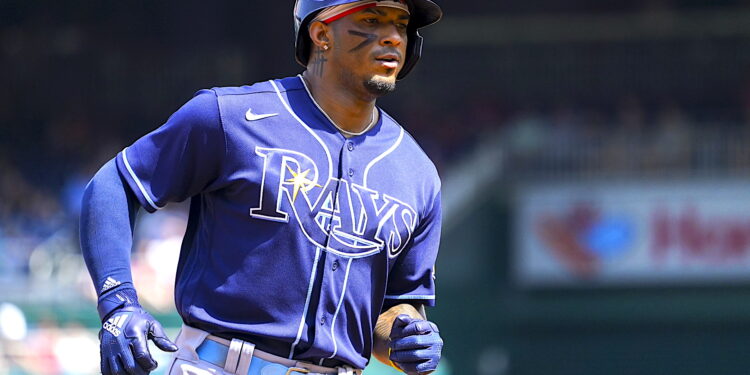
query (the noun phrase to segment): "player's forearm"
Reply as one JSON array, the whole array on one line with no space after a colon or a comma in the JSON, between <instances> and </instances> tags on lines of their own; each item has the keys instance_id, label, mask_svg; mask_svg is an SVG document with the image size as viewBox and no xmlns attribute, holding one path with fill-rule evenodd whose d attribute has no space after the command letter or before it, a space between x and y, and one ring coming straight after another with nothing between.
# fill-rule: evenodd
<instances>
[{"instance_id":1,"label":"player's forearm","mask_svg":"<svg viewBox=\"0 0 750 375\"><path fill-rule=\"evenodd\" d=\"M100 169L87 186L83 196L80 223L80 239L83 256L98 294L121 285L132 284L132 278L130 268L130 256L134 224L138 206L136 201L132 194L123 183L113 159Z\"/></svg>"},{"instance_id":2,"label":"player's forearm","mask_svg":"<svg viewBox=\"0 0 750 375\"><path fill-rule=\"evenodd\" d=\"M389 339L393 323L397 316L404 314L408 315L414 318L426 319L423 306L419 306L419 309L413 305L405 303L394 306L380 314L374 331L373 354L380 362L391 365L389 357Z\"/></svg>"}]
</instances>

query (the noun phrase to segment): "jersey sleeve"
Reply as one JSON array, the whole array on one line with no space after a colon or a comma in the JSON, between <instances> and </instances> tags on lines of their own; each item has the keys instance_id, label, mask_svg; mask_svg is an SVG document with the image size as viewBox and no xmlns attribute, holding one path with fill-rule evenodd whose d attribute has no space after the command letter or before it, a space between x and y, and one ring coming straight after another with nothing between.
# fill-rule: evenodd
<instances>
[{"instance_id":1,"label":"jersey sleeve","mask_svg":"<svg viewBox=\"0 0 750 375\"><path fill-rule=\"evenodd\" d=\"M441 214L440 193L438 193L425 217L420 221L411 244L399 257L389 274L389 279L386 291L385 302L385 308L404 302L419 303L429 306L435 306L435 290L434 269L439 247L441 228Z\"/></svg>"},{"instance_id":2,"label":"jersey sleeve","mask_svg":"<svg viewBox=\"0 0 750 375\"><path fill-rule=\"evenodd\" d=\"M153 212L170 202L179 202L205 190L219 178L222 160L226 152L226 146L216 94L210 90L201 90L189 101L178 110L159 128L147 134L120 152L116 158L117 167L142 206L149 212Z\"/></svg>"}]
</instances>

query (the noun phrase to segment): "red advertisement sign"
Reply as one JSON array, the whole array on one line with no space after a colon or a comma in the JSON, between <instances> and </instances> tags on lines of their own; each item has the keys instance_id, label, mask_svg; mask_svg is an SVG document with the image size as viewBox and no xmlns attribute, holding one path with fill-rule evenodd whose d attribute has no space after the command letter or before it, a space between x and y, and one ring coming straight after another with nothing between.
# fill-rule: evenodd
<instances>
[{"instance_id":1,"label":"red advertisement sign","mask_svg":"<svg viewBox=\"0 0 750 375\"><path fill-rule=\"evenodd\" d=\"M530 285L600 285L732 282L750 281L750 181L683 181L664 183L647 182L622 184L605 183L552 186L527 186L520 189L516 200L515 273L519 282Z\"/></svg>"}]
</instances>

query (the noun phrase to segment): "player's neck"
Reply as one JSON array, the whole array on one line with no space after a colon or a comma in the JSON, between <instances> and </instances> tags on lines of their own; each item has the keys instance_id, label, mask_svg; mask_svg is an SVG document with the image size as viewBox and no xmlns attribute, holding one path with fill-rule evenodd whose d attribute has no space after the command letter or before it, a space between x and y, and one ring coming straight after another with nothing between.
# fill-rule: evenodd
<instances>
[{"instance_id":1,"label":"player's neck","mask_svg":"<svg viewBox=\"0 0 750 375\"><path fill-rule=\"evenodd\" d=\"M349 89L347 89L334 80L327 79L305 71L302 75L313 97L317 103L335 123L335 125L343 131L356 134L364 131L372 124L375 104L375 98L368 96L363 97Z\"/></svg>"}]
</instances>

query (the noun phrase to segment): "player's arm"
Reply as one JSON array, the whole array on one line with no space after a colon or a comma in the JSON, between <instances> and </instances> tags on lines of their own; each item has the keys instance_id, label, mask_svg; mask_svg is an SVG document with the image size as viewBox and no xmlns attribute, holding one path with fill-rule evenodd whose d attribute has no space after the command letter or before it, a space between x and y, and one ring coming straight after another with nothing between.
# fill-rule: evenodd
<instances>
[{"instance_id":1,"label":"player's arm","mask_svg":"<svg viewBox=\"0 0 750 375\"><path fill-rule=\"evenodd\" d=\"M379 361L392 366L408 374L429 374L435 370L440 359L443 343L436 325L426 320L424 305L403 303L394 306L381 313L377 322L374 334L373 354Z\"/></svg>"},{"instance_id":2,"label":"player's arm","mask_svg":"<svg viewBox=\"0 0 750 375\"><path fill-rule=\"evenodd\" d=\"M133 288L130 263L130 255L133 239L134 226L139 206L134 196L125 186L117 170L114 159L106 163L95 175L87 185L83 195L80 222L80 237L82 253L97 293L100 299L118 290ZM98 308L101 318L106 317L112 310L100 304Z\"/></svg>"},{"instance_id":3,"label":"player's arm","mask_svg":"<svg viewBox=\"0 0 750 375\"><path fill-rule=\"evenodd\" d=\"M439 246L441 223L441 213L440 194L438 189L431 202L422 213L420 221L409 244L398 256L390 272L383 308L375 327L373 347L373 355L380 361L393 366L408 374L428 374L435 370L440 359L443 343L436 325L426 320L424 306L435 306L435 287L434 268Z\"/></svg>"},{"instance_id":4,"label":"player's arm","mask_svg":"<svg viewBox=\"0 0 750 375\"><path fill-rule=\"evenodd\" d=\"M130 256L135 218L140 206L151 213L170 202L181 201L210 189L218 179L221 163L226 152L224 132L220 120L217 95L212 90L202 90L170 117L165 124L141 138L122 151L99 171L89 184L84 195L81 222L81 241L82 251L99 296L98 309L103 325L100 335L101 347L101 366L103 374L144 374L157 367L148 351L147 340L151 338L161 350L172 351L178 349L165 335L160 324L140 306L132 281L130 266Z\"/></svg>"},{"instance_id":5,"label":"player's arm","mask_svg":"<svg viewBox=\"0 0 750 375\"><path fill-rule=\"evenodd\" d=\"M80 235L82 252L99 297L97 307L103 326L100 332L101 350L101 374L143 374L155 369L157 365L148 351L147 339L153 340L158 348L167 351L174 351L178 348L166 336L160 324L139 305L136 293L133 287L130 266L130 257L135 219L137 215L139 204L131 191L125 185L113 160L104 165L91 180L85 190L82 205Z\"/></svg>"}]
</instances>

